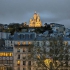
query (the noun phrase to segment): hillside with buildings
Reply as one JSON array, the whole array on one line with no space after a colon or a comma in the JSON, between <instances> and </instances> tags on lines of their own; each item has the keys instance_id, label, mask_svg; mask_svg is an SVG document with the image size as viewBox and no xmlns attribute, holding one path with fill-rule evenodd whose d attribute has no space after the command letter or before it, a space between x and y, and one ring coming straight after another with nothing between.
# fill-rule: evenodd
<instances>
[{"instance_id":1,"label":"hillside with buildings","mask_svg":"<svg viewBox=\"0 0 70 70\"><path fill-rule=\"evenodd\" d=\"M38 13L37 15L36 11L31 19L30 18L29 25L25 22L20 24L18 23L11 23L8 25L9 24L2 25L4 24L0 24L0 70L70 70L70 30L69 28L65 28L65 26L61 24L53 23L49 23L51 24L44 23L44 25L42 25L42 22L39 15ZM45 61L46 60L48 61Z\"/></svg>"}]
</instances>

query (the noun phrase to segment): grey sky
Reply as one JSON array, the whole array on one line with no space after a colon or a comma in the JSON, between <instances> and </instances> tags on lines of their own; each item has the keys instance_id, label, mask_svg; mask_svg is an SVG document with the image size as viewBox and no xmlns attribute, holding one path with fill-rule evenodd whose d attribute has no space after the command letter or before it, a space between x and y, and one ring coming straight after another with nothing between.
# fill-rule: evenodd
<instances>
[{"instance_id":1,"label":"grey sky","mask_svg":"<svg viewBox=\"0 0 70 70\"><path fill-rule=\"evenodd\" d=\"M70 27L70 0L0 0L0 23L7 24L14 22L22 23L23 22L29 22L29 20L33 15L35 10L36 12L37 10L37 14L38 12L42 21L42 23L43 23L47 22L45 23L55 22L60 24L64 24L66 27Z\"/></svg>"}]
</instances>

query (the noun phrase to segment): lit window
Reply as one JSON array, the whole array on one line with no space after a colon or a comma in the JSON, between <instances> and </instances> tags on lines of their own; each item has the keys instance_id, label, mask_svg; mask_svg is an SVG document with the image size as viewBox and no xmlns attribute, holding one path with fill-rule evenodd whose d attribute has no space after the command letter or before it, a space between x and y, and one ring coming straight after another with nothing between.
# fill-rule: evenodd
<instances>
[{"instance_id":1,"label":"lit window","mask_svg":"<svg viewBox=\"0 0 70 70\"><path fill-rule=\"evenodd\" d=\"M7 56L5 54L4 52L4 56Z\"/></svg>"},{"instance_id":2,"label":"lit window","mask_svg":"<svg viewBox=\"0 0 70 70\"><path fill-rule=\"evenodd\" d=\"M0 66L0 70L5 70L5 67L3 65L1 68Z\"/></svg>"},{"instance_id":3,"label":"lit window","mask_svg":"<svg viewBox=\"0 0 70 70\"><path fill-rule=\"evenodd\" d=\"M32 42L28 42L29 46L31 43Z\"/></svg>"},{"instance_id":4,"label":"lit window","mask_svg":"<svg viewBox=\"0 0 70 70\"><path fill-rule=\"evenodd\" d=\"M20 45L20 42L18 42L18 45Z\"/></svg>"},{"instance_id":5,"label":"lit window","mask_svg":"<svg viewBox=\"0 0 70 70\"><path fill-rule=\"evenodd\" d=\"M2 52L1 55L2 56L4 56Z\"/></svg>"},{"instance_id":6,"label":"lit window","mask_svg":"<svg viewBox=\"0 0 70 70\"><path fill-rule=\"evenodd\" d=\"M20 65L20 61L17 61L17 64Z\"/></svg>"},{"instance_id":7,"label":"lit window","mask_svg":"<svg viewBox=\"0 0 70 70\"><path fill-rule=\"evenodd\" d=\"M6 53L6 56L8 56L8 53Z\"/></svg>"},{"instance_id":8,"label":"lit window","mask_svg":"<svg viewBox=\"0 0 70 70\"><path fill-rule=\"evenodd\" d=\"M23 45L27 44L25 43L27 42L23 42Z\"/></svg>"},{"instance_id":9,"label":"lit window","mask_svg":"<svg viewBox=\"0 0 70 70\"><path fill-rule=\"evenodd\" d=\"M9 53L10 56L13 56L12 53Z\"/></svg>"}]
</instances>

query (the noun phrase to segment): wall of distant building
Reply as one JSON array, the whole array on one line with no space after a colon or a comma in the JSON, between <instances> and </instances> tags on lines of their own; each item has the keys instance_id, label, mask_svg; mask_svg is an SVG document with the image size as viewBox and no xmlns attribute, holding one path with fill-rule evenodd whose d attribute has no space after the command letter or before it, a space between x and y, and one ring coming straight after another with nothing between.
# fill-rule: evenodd
<instances>
[{"instance_id":1,"label":"wall of distant building","mask_svg":"<svg viewBox=\"0 0 70 70\"><path fill-rule=\"evenodd\" d=\"M1 32L0 33L0 39L8 39L8 38L10 34L11 33Z\"/></svg>"}]
</instances>

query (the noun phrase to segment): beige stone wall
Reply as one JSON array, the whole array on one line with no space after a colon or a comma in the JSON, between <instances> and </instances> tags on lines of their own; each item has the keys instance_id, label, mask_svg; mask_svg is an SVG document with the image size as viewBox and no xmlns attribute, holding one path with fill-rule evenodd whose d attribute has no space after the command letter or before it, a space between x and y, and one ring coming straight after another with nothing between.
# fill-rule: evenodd
<instances>
[{"instance_id":1,"label":"beige stone wall","mask_svg":"<svg viewBox=\"0 0 70 70\"><path fill-rule=\"evenodd\" d=\"M14 70L18 70L17 60L18 61L19 60L20 62L20 67L19 65L20 69L21 70L23 70L23 68L26 68L26 70L29 70L29 67L31 67L31 70L34 70L32 66L33 64L32 65L33 61L32 60L28 58L28 55L31 53L29 52L28 51L29 46L20 46L20 44L18 48L18 46L14 46L14 52L13 50L14 60L14 67L13 65L14 69ZM31 66L28 65L28 61L31 61ZM26 65L23 65L23 61L26 61ZM21 59L16 59L18 58L18 54L20 54L20 58ZM17 49L20 48L20 52L17 52ZM19 41L20 43L21 45L23 42L23 41ZM26 41L26 44L29 44L27 43L32 41ZM15 41L15 45L16 44L19 42L17 41ZM25 60L24 58L23 60L23 56L26 56ZM23 49L25 49L25 52L23 52Z\"/></svg>"}]
</instances>

